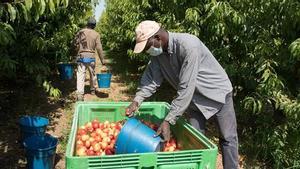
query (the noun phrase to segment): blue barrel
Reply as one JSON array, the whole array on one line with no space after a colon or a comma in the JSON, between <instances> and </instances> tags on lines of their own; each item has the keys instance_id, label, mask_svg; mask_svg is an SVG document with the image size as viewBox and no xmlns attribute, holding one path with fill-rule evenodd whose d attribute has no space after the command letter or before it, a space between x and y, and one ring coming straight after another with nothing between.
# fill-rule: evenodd
<instances>
[{"instance_id":1,"label":"blue barrel","mask_svg":"<svg viewBox=\"0 0 300 169\"><path fill-rule=\"evenodd\" d=\"M56 151L56 147L58 142L58 139L53 137L47 134L43 136L33 136L26 138L23 144L25 148L27 161L27 169L53 169L54 167L54 163Z\"/></svg>"},{"instance_id":2,"label":"blue barrel","mask_svg":"<svg viewBox=\"0 0 300 169\"><path fill-rule=\"evenodd\" d=\"M38 116L24 116L19 119L19 123L21 131L21 140L23 140L28 137L36 135L38 136L42 136L45 134L47 125L49 124L49 120L46 118Z\"/></svg>"},{"instance_id":3,"label":"blue barrel","mask_svg":"<svg viewBox=\"0 0 300 169\"><path fill-rule=\"evenodd\" d=\"M98 86L100 88L110 88L111 78L112 74L110 73L99 73L101 74L97 74Z\"/></svg>"},{"instance_id":4,"label":"blue barrel","mask_svg":"<svg viewBox=\"0 0 300 169\"><path fill-rule=\"evenodd\" d=\"M116 154L136 153L140 153L153 152L160 151L161 147L161 138L159 137L153 137L156 133L156 132L138 120L134 118L130 118L124 125L119 134L116 143L115 147L116 151Z\"/></svg>"},{"instance_id":5,"label":"blue barrel","mask_svg":"<svg viewBox=\"0 0 300 169\"><path fill-rule=\"evenodd\" d=\"M59 64L58 67L58 68L60 75L61 80L68 80L72 79L73 75L73 69L72 64L66 63L61 63L63 64Z\"/></svg>"}]
</instances>

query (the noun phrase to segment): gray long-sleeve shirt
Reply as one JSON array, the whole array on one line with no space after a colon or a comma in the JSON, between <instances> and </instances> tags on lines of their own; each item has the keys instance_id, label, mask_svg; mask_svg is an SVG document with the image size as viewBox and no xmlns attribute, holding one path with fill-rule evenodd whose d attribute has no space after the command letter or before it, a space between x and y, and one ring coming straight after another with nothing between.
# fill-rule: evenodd
<instances>
[{"instance_id":1,"label":"gray long-sleeve shirt","mask_svg":"<svg viewBox=\"0 0 300 169\"><path fill-rule=\"evenodd\" d=\"M197 37L190 34L182 33L173 33L169 32L168 52L165 52L158 56L152 56L144 73L141 79L140 85L134 99L136 101L140 104L145 99L151 96L161 84L164 78L177 90L177 95L171 104L170 111L164 120L174 123L184 112L189 106L192 101L207 119L214 115L222 106L225 102L226 95L232 91L232 85L225 71L224 70L208 49Z\"/></svg>"}]
</instances>

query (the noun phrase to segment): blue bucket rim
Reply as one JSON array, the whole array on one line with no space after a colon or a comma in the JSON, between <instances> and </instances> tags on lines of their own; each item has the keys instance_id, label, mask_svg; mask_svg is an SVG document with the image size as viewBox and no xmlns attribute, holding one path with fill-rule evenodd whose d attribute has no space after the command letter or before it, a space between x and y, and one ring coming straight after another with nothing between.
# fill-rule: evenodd
<instances>
[{"instance_id":1,"label":"blue bucket rim","mask_svg":"<svg viewBox=\"0 0 300 169\"><path fill-rule=\"evenodd\" d=\"M19 122L19 123L21 126L32 127L44 127L48 125L49 125L49 119L45 117L41 116L33 115L27 115L20 117ZM44 121L45 123L44 125L30 126L23 124L27 121L23 121L27 118L38 118Z\"/></svg>"},{"instance_id":2,"label":"blue bucket rim","mask_svg":"<svg viewBox=\"0 0 300 169\"><path fill-rule=\"evenodd\" d=\"M111 77L112 73L97 73L97 75L96 73L97 77L101 75L110 75Z\"/></svg>"},{"instance_id":3,"label":"blue bucket rim","mask_svg":"<svg viewBox=\"0 0 300 169\"><path fill-rule=\"evenodd\" d=\"M54 137L49 134L45 134L44 136L31 136L27 138L23 141L23 145L27 150L40 151L46 151L54 149L58 144L58 138ZM36 140L38 139L42 139L44 137L48 137L54 140L55 144L49 147L41 149L42 148L32 148L28 147L28 144L27 146L26 142L31 140L32 139Z\"/></svg>"},{"instance_id":4,"label":"blue bucket rim","mask_svg":"<svg viewBox=\"0 0 300 169\"><path fill-rule=\"evenodd\" d=\"M121 133L125 132L123 131L126 130L126 126L128 126L128 123L131 121L139 121L134 117L130 117L130 119L129 117L123 125L116 139L115 145L116 152L117 154L117 150L116 146L118 146L118 142L119 144L120 140L119 141L120 137ZM118 153L123 154L124 152L123 153L124 148L121 152Z\"/></svg>"}]
</instances>

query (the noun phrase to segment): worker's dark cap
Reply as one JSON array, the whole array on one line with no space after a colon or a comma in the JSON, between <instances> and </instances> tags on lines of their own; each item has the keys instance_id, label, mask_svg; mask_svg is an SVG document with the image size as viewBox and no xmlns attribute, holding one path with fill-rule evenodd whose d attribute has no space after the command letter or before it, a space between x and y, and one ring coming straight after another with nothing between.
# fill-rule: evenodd
<instances>
[{"instance_id":1,"label":"worker's dark cap","mask_svg":"<svg viewBox=\"0 0 300 169\"><path fill-rule=\"evenodd\" d=\"M89 19L88 17L87 25L96 25L96 19L94 17L90 17Z\"/></svg>"}]
</instances>

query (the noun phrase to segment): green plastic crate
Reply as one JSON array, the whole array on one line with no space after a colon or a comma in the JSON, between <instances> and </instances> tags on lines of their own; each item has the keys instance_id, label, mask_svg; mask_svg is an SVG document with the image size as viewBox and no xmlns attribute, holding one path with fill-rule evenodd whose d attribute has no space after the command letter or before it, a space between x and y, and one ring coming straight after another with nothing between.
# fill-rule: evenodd
<instances>
[{"instance_id":1,"label":"green plastic crate","mask_svg":"<svg viewBox=\"0 0 300 169\"><path fill-rule=\"evenodd\" d=\"M126 119L124 115L125 109L129 104L128 102L77 102L71 130L69 137L66 153L66 168L69 169L215 169L217 153L217 147L203 135L182 119L178 120L177 124L171 128L179 144L185 150L173 152L163 152L147 153L129 154L102 156L79 157L74 155L75 149L75 138L78 126L84 125L87 122L96 118L100 121L104 121L107 120L111 122ZM162 102L145 102L140 106L138 117L159 124L169 110L169 104Z\"/></svg>"}]
</instances>

